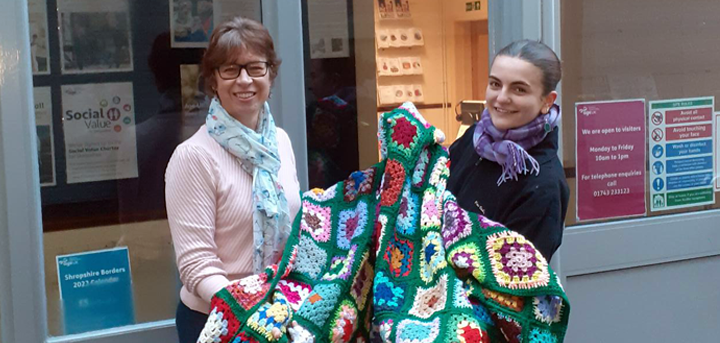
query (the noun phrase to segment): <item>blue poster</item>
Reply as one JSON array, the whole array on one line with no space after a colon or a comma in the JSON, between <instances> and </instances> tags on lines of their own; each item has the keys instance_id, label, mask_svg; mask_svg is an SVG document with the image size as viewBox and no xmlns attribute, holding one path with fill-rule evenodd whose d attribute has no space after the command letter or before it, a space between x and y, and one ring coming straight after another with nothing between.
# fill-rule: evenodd
<instances>
[{"instance_id":1,"label":"blue poster","mask_svg":"<svg viewBox=\"0 0 720 343\"><path fill-rule=\"evenodd\" d=\"M73 334L134 324L135 322L128 247L111 249L67 255L60 255L56 257L60 291L60 298L63 311L65 334Z\"/></svg>"}]
</instances>

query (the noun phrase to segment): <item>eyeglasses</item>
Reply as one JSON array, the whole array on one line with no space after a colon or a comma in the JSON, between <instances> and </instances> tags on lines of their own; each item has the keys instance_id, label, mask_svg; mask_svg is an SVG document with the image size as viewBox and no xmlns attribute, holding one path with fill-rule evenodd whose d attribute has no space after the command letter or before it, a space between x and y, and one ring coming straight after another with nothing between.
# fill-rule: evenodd
<instances>
[{"instance_id":1,"label":"eyeglasses","mask_svg":"<svg viewBox=\"0 0 720 343\"><path fill-rule=\"evenodd\" d=\"M254 62L250 62L242 65L234 64L224 65L217 68L220 77L225 80L232 80L237 78L241 73L242 69L245 69L248 75L253 78L257 78L265 76L267 74L269 67L269 62L261 61L256 61Z\"/></svg>"}]
</instances>

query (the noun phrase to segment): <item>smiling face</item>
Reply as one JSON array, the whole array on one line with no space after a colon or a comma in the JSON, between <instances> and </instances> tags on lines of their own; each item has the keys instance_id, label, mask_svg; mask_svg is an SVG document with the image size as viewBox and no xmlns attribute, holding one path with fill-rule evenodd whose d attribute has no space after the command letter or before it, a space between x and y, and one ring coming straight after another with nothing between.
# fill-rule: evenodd
<instances>
[{"instance_id":1,"label":"smiling face","mask_svg":"<svg viewBox=\"0 0 720 343\"><path fill-rule=\"evenodd\" d=\"M557 93L553 91L545 95L542 82L543 76L543 71L531 63L519 58L501 55L496 58L491 68L486 94L487 108L494 126L499 129L506 130L520 127L532 121L541 113L546 113L557 97Z\"/></svg>"},{"instance_id":2,"label":"smiling face","mask_svg":"<svg viewBox=\"0 0 720 343\"><path fill-rule=\"evenodd\" d=\"M259 113L269 96L271 86L270 71L265 76L253 78L248 75L246 69L242 68L240 75L236 79L230 80L225 80L220 77L217 71L215 72L216 92L218 99L225 110L233 117L249 128L256 130ZM228 64L233 64L244 65L251 62L261 61L266 62L267 57L244 50L234 61L229 61Z\"/></svg>"}]
</instances>

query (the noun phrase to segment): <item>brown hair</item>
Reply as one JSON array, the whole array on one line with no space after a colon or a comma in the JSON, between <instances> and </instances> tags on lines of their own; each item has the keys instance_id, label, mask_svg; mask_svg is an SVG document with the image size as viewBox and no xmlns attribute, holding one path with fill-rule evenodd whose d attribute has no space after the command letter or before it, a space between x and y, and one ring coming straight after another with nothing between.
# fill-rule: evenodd
<instances>
[{"instance_id":1,"label":"brown hair","mask_svg":"<svg viewBox=\"0 0 720 343\"><path fill-rule=\"evenodd\" d=\"M216 81L214 75L216 69L225 63L234 63L237 56L244 51L249 51L256 54L265 56L269 65L270 81L273 82L277 75L281 61L277 56L272 38L266 28L260 23L254 20L240 17L236 17L221 24L215 28L210 38L209 46L205 52L201 64L201 72L205 82L205 93L209 96L215 95Z\"/></svg>"}]
</instances>

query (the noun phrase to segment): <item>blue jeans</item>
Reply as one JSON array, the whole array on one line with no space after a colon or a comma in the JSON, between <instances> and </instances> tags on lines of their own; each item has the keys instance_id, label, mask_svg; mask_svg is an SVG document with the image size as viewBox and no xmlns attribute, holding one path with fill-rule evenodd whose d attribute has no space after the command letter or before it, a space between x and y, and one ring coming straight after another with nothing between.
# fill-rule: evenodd
<instances>
[{"instance_id":1,"label":"blue jeans","mask_svg":"<svg viewBox=\"0 0 720 343\"><path fill-rule=\"evenodd\" d=\"M179 339L179 343L196 343L199 336L208 318L208 315L200 312L195 311L186 306L182 301L180 301L177 308L176 315L176 327Z\"/></svg>"}]
</instances>

